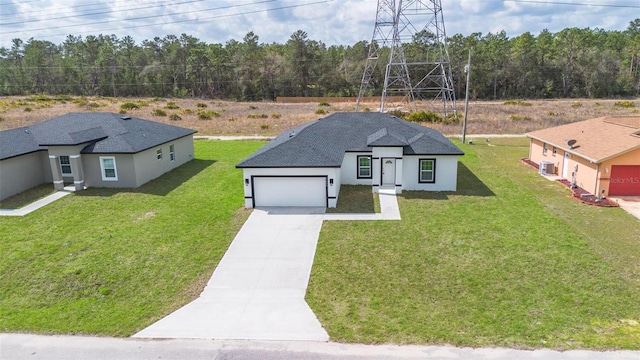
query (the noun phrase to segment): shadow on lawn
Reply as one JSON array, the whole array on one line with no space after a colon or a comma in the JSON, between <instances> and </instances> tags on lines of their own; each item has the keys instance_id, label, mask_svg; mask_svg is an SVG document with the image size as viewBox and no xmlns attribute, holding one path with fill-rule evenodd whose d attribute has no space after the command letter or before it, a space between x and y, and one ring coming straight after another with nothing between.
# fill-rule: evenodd
<instances>
[{"instance_id":1,"label":"shadow on lawn","mask_svg":"<svg viewBox=\"0 0 640 360\"><path fill-rule=\"evenodd\" d=\"M112 188L90 188L84 191L76 192L74 196L111 196L115 194L124 192L150 194L152 195L165 196L196 175L217 161L213 160L208 160L194 159L170 171L157 178L150 181L137 188L132 189Z\"/></svg>"},{"instance_id":2,"label":"shadow on lawn","mask_svg":"<svg viewBox=\"0 0 640 360\"><path fill-rule=\"evenodd\" d=\"M451 191L433 192L429 191L413 191L403 192L403 197L410 199L422 199L443 200L447 200L450 195L477 196L483 197L496 196L468 167L461 163L458 163L458 168L457 191L453 192Z\"/></svg>"}]
</instances>

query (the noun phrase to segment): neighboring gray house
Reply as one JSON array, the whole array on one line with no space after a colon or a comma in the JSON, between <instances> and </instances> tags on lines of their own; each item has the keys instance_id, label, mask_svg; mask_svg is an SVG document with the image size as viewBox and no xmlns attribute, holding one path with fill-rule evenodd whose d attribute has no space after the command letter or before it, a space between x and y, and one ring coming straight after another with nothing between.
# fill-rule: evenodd
<instances>
[{"instance_id":1,"label":"neighboring gray house","mask_svg":"<svg viewBox=\"0 0 640 360\"><path fill-rule=\"evenodd\" d=\"M371 185L374 193L381 187L392 187L397 194L405 190L442 191L456 191L458 157L465 154L438 131L385 114L370 112L351 112L334 114L283 133L240 163L235 167L243 169L244 180L245 206L249 208L263 206L313 206L336 207L341 184Z\"/></svg>"},{"instance_id":2,"label":"neighboring gray house","mask_svg":"<svg viewBox=\"0 0 640 360\"><path fill-rule=\"evenodd\" d=\"M44 183L53 182L55 189L61 190L66 185L73 185L77 191L90 187L135 188L185 163L194 157L193 135L196 131L113 113L70 113L34 125L0 132L0 200L4 199Z\"/></svg>"}]
</instances>

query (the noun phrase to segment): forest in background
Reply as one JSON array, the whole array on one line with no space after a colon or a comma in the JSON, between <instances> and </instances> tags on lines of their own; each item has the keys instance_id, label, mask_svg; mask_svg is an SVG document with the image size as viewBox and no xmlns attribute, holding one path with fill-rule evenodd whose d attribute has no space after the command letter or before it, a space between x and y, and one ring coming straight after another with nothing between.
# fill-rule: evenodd
<instances>
[{"instance_id":1,"label":"forest in background","mask_svg":"<svg viewBox=\"0 0 640 360\"><path fill-rule=\"evenodd\" d=\"M69 35L62 44L32 39L13 39L10 48L0 47L0 95L58 94L121 97L192 97L230 99L245 101L274 100L279 96L357 96L370 44L364 40L352 45L328 45L309 38L306 32L299 30L292 34L286 43L261 43L257 34L249 31L241 41L231 40L223 44L208 44L191 35L157 37L137 44L130 35L118 39L115 35L83 36ZM536 36L528 32L510 39L505 32L483 34L478 32L467 36L459 34L448 37L448 49L456 94L463 94L468 50L472 51L470 94L472 99L494 100L498 99L593 98L636 97L640 94L640 17L630 22L626 31L610 31L586 28L568 28L556 33L544 30ZM403 45L407 61L437 59L433 34L421 32L409 43ZM388 49L383 49L372 84L371 95L380 94L384 79L383 59L388 58Z\"/></svg>"}]
</instances>

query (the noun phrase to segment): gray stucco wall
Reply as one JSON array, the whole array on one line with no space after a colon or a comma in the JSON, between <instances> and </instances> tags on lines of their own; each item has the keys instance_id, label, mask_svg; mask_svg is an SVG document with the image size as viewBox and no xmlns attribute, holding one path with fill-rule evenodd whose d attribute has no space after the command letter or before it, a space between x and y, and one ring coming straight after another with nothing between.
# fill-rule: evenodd
<instances>
[{"instance_id":1,"label":"gray stucco wall","mask_svg":"<svg viewBox=\"0 0 640 360\"><path fill-rule=\"evenodd\" d=\"M88 187L133 188L138 187L153 179L154 179L194 158L194 154L193 135L184 137L141 152L136 154L82 154L82 159L85 177L85 185ZM102 178L102 171L100 165L100 157L115 157L118 181L104 181ZM174 145L175 157L174 161L170 161L170 155L169 148L172 143ZM157 161L157 150L162 148L162 159Z\"/></svg>"},{"instance_id":2,"label":"gray stucco wall","mask_svg":"<svg viewBox=\"0 0 640 360\"><path fill-rule=\"evenodd\" d=\"M47 151L40 151L0 161L0 201L9 197L20 193L36 186L52 181L52 176Z\"/></svg>"},{"instance_id":3,"label":"gray stucco wall","mask_svg":"<svg viewBox=\"0 0 640 360\"><path fill-rule=\"evenodd\" d=\"M147 150L134 155L134 163L136 175L136 186L140 186L147 182L156 178L169 171L170 171L194 158L194 154L193 135L184 137ZM170 158L170 145L174 144L174 151L175 157L173 162ZM162 149L162 160L157 160L157 150Z\"/></svg>"},{"instance_id":4,"label":"gray stucco wall","mask_svg":"<svg viewBox=\"0 0 640 360\"><path fill-rule=\"evenodd\" d=\"M85 186L89 187L118 188L132 188L136 187L136 179L133 154L82 154L82 160L85 178ZM102 172L100 164L100 157L114 157L116 163L117 181L102 181Z\"/></svg>"}]
</instances>

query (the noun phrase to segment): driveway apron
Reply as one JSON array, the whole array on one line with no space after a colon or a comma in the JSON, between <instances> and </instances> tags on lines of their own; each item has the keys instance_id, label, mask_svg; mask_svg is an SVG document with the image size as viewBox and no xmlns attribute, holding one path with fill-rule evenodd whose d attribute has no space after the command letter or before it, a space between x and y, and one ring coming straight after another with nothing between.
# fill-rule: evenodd
<instances>
[{"instance_id":1,"label":"driveway apron","mask_svg":"<svg viewBox=\"0 0 640 360\"><path fill-rule=\"evenodd\" d=\"M328 341L329 337L304 299L309 279L325 208L263 208L254 210L231 244L199 298L133 336L144 338L188 338Z\"/></svg>"}]
</instances>

